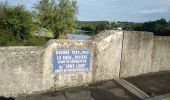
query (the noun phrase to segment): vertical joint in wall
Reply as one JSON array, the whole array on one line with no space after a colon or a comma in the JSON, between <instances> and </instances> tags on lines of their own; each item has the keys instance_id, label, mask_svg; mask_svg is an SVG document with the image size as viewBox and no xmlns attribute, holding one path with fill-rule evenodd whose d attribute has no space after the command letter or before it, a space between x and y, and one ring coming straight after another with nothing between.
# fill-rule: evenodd
<instances>
[{"instance_id":1,"label":"vertical joint in wall","mask_svg":"<svg viewBox=\"0 0 170 100\"><path fill-rule=\"evenodd\" d=\"M120 64L119 69L119 73L118 78L120 78L121 72L122 63L123 53L124 40L124 30L123 33L122 42L121 53Z\"/></svg>"}]
</instances>

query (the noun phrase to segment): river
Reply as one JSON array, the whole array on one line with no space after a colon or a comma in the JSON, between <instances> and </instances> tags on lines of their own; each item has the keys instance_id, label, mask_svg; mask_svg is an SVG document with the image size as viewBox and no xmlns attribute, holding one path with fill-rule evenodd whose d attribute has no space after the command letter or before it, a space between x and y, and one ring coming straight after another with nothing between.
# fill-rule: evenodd
<instances>
[{"instance_id":1,"label":"river","mask_svg":"<svg viewBox=\"0 0 170 100\"><path fill-rule=\"evenodd\" d=\"M84 34L80 34L68 33L67 35L68 39L73 40L87 40L91 38L91 36Z\"/></svg>"},{"instance_id":2,"label":"river","mask_svg":"<svg viewBox=\"0 0 170 100\"><path fill-rule=\"evenodd\" d=\"M91 38L92 36L93 34L94 36L94 32L81 30L77 30L76 33L68 33L67 36L69 40L87 40ZM39 35L37 32L33 33L37 36L43 36L43 37L47 36L47 32L45 31L41 31ZM90 34L92 35L87 35Z\"/></svg>"}]
</instances>

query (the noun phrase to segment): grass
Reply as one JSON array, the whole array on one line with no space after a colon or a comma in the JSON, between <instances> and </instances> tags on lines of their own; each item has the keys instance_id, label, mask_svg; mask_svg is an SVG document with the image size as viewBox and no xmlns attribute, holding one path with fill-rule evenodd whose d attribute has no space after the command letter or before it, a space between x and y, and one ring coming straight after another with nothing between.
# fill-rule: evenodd
<instances>
[{"instance_id":1,"label":"grass","mask_svg":"<svg viewBox=\"0 0 170 100\"><path fill-rule=\"evenodd\" d=\"M50 89L51 92L55 92L59 90L59 88L55 83Z\"/></svg>"}]
</instances>

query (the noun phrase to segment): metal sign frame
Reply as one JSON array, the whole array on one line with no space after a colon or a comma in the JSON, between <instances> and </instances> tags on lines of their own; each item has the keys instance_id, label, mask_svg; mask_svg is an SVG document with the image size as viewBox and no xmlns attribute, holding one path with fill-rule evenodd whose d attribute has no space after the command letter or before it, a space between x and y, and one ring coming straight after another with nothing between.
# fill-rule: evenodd
<instances>
[{"instance_id":1,"label":"metal sign frame","mask_svg":"<svg viewBox=\"0 0 170 100\"><path fill-rule=\"evenodd\" d=\"M62 73L79 72L89 72L91 69L91 53L90 49L86 48L82 48L70 49L61 49L56 48L52 49L52 64L53 72L57 74L58 73Z\"/></svg>"}]
</instances>

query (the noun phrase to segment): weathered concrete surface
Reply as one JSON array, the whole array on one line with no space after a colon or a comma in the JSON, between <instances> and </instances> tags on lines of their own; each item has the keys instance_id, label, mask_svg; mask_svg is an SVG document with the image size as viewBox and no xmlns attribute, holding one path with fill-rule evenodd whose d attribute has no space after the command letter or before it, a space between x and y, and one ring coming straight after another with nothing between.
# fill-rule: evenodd
<instances>
[{"instance_id":1,"label":"weathered concrete surface","mask_svg":"<svg viewBox=\"0 0 170 100\"><path fill-rule=\"evenodd\" d=\"M154 38L154 43L152 57L152 67L151 71L154 72L165 71L170 70L170 37L164 37L158 36L160 37L156 36Z\"/></svg>"},{"instance_id":2,"label":"weathered concrete surface","mask_svg":"<svg viewBox=\"0 0 170 100\"><path fill-rule=\"evenodd\" d=\"M144 99L142 100L170 100L170 93L166 94L157 96Z\"/></svg>"},{"instance_id":3,"label":"weathered concrete surface","mask_svg":"<svg viewBox=\"0 0 170 100\"><path fill-rule=\"evenodd\" d=\"M80 40L82 41L65 40L50 40L47 45L47 46L44 59L43 77L43 82L44 90L49 90L52 86L53 88L54 84L61 88L64 87L71 87L78 86L89 83L92 83L92 70L95 70L93 66L95 66L94 63L94 59L93 61L94 55L94 51L95 47L94 46L90 40L84 41ZM53 48L58 48L63 49L63 48L67 49L68 48L72 49L79 48L89 48L91 51L91 71L89 72L79 72L63 74L57 74L53 73L52 64L52 49L55 49Z\"/></svg>"},{"instance_id":4,"label":"weathered concrete surface","mask_svg":"<svg viewBox=\"0 0 170 100\"><path fill-rule=\"evenodd\" d=\"M69 87L80 86L80 85L92 83L97 81L101 81L105 80L112 79L115 77L118 77L119 73L120 66L121 52L122 44L123 32L119 31L106 31L108 32L101 33L93 38L94 39L84 41L60 40L51 40L47 45L47 47L44 59L45 63L43 71L43 82L44 90L47 90L55 85L62 88L63 87ZM79 48L89 48L91 51L91 71L89 72L81 72L62 74L56 74L52 73L52 67L50 66L52 61L52 52L50 51L55 48L72 48L70 49ZM109 60L108 58L109 56Z\"/></svg>"},{"instance_id":5,"label":"weathered concrete surface","mask_svg":"<svg viewBox=\"0 0 170 100\"><path fill-rule=\"evenodd\" d=\"M126 31L124 31L123 46L121 64L120 77L126 77L135 76L143 74L151 73L155 72L164 71L170 70L170 37L154 36L153 37L153 33L145 32Z\"/></svg>"},{"instance_id":6,"label":"weathered concrete surface","mask_svg":"<svg viewBox=\"0 0 170 100\"><path fill-rule=\"evenodd\" d=\"M42 82L43 64L43 55L44 49L40 47L1 47L0 50L0 95L11 96L13 96L19 94L27 94L39 91L41 91L43 86L42 87Z\"/></svg>"},{"instance_id":7,"label":"weathered concrete surface","mask_svg":"<svg viewBox=\"0 0 170 100\"><path fill-rule=\"evenodd\" d=\"M53 92L38 94L26 96L19 96L14 99L17 100L139 100L139 98L138 98L129 92L121 86L114 81L107 81L105 82L93 84L87 87L72 88L70 89L62 90L57 92Z\"/></svg>"},{"instance_id":8,"label":"weathered concrete surface","mask_svg":"<svg viewBox=\"0 0 170 100\"><path fill-rule=\"evenodd\" d=\"M106 80L115 78L119 77L120 65L121 56L122 46L123 35L123 31L118 31L110 30L112 31L108 31L101 33L99 33L96 37L95 35L94 40L96 44L97 48L97 52L96 59L97 67L94 73L94 81Z\"/></svg>"},{"instance_id":9,"label":"weathered concrete surface","mask_svg":"<svg viewBox=\"0 0 170 100\"><path fill-rule=\"evenodd\" d=\"M145 32L128 31L124 31L123 47L121 63L120 77L124 77L135 76L142 74L150 73L151 71L151 59L153 43L153 33Z\"/></svg>"},{"instance_id":10,"label":"weathered concrete surface","mask_svg":"<svg viewBox=\"0 0 170 100\"><path fill-rule=\"evenodd\" d=\"M1 85L0 90L5 90L0 92L0 95L5 96L15 96L19 94L27 94L40 91L46 91L56 86L59 88L62 88L78 86L104 80L113 79L114 77L118 77L120 66L121 53L122 43L123 31L106 31L93 38L92 40L76 40L78 41L72 40L51 40L45 45L47 46L36 48L38 47L14 47L0 48L0 58L1 56L0 65L0 75L8 75L0 78ZM59 74L53 73L52 64L52 49L56 48L65 49L86 48L90 49L91 53L90 59L91 61L91 71L87 72L77 72L73 73Z\"/></svg>"},{"instance_id":11,"label":"weathered concrete surface","mask_svg":"<svg viewBox=\"0 0 170 100\"><path fill-rule=\"evenodd\" d=\"M128 81L131 82L131 83L139 88L146 93L151 96L157 96L165 94L170 93L170 71L166 71L168 72L160 72L151 74L136 76L138 77L134 77L124 78Z\"/></svg>"},{"instance_id":12,"label":"weathered concrete surface","mask_svg":"<svg viewBox=\"0 0 170 100\"><path fill-rule=\"evenodd\" d=\"M105 31L100 33L96 36L90 40L76 40L78 41L72 40L50 40L45 46L41 47L0 47L0 96L16 96L19 94L29 94L34 92L45 91L55 87L62 88L70 87L79 86L99 81L108 80L120 77L124 77L135 76L143 74L165 70L170 70L170 39L163 37L153 37L153 33L143 32L136 32L124 31L126 32L120 31L111 30L109 31ZM87 72L80 72L61 74L57 74L53 73L52 64L52 49L56 48L63 49L86 48L90 49L91 53L90 57L91 59L91 71Z\"/></svg>"}]
</instances>

